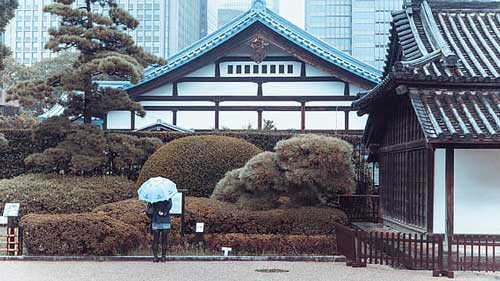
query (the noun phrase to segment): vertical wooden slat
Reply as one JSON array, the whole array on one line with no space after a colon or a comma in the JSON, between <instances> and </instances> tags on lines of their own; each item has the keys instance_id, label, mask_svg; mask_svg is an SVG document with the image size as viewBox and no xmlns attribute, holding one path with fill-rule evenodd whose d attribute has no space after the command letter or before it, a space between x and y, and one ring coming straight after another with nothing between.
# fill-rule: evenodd
<instances>
[{"instance_id":1,"label":"vertical wooden slat","mask_svg":"<svg viewBox=\"0 0 500 281\"><path fill-rule=\"evenodd\" d=\"M496 236L493 236L492 241L493 245L492 243L492 252L493 250L492 257L493 261L492 262L492 271L495 272L496 270L496 252L495 254L496 248L495 250L496 244Z\"/></svg>"},{"instance_id":2,"label":"vertical wooden slat","mask_svg":"<svg viewBox=\"0 0 500 281\"><path fill-rule=\"evenodd\" d=\"M402 262L403 264L407 264L406 261L406 233L403 233L402 248Z\"/></svg>"},{"instance_id":3,"label":"vertical wooden slat","mask_svg":"<svg viewBox=\"0 0 500 281\"><path fill-rule=\"evenodd\" d=\"M426 261L426 269L429 269L429 240L430 236L428 235L427 234L426 241L426 259L425 257Z\"/></svg>"},{"instance_id":4,"label":"vertical wooden slat","mask_svg":"<svg viewBox=\"0 0 500 281\"><path fill-rule=\"evenodd\" d=\"M436 265L435 253L436 249L436 236L433 235L432 238L432 270L435 270L436 269L435 265Z\"/></svg>"},{"instance_id":5,"label":"vertical wooden slat","mask_svg":"<svg viewBox=\"0 0 500 281\"><path fill-rule=\"evenodd\" d=\"M394 231L391 235L391 255L392 263L391 263L394 268L395 264L395 260L396 258L395 256L397 255L397 251L395 247L395 235Z\"/></svg>"},{"instance_id":6,"label":"vertical wooden slat","mask_svg":"<svg viewBox=\"0 0 500 281\"><path fill-rule=\"evenodd\" d=\"M423 269L423 265L424 255L423 257L424 251L423 253L424 249L423 245L424 239L424 234L421 234L420 237L420 269Z\"/></svg>"},{"instance_id":7,"label":"vertical wooden slat","mask_svg":"<svg viewBox=\"0 0 500 281\"><path fill-rule=\"evenodd\" d=\"M399 231L397 234L397 247L398 251L397 256L397 261L399 267L401 264L400 256L401 251L400 244L401 238L401 234Z\"/></svg>"},{"instance_id":8,"label":"vertical wooden slat","mask_svg":"<svg viewBox=\"0 0 500 281\"><path fill-rule=\"evenodd\" d=\"M369 234L369 260L370 258L369 263L372 264L373 262L373 249L374 245L373 238L373 234L371 231Z\"/></svg>"},{"instance_id":9,"label":"vertical wooden slat","mask_svg":"<svg viewBox=\"0 0 500 281\"><path fill-rule=\"evenodd\" d=\"M385 236L383 240L383 244L381 244L385 247L387 244L388 246L389 240L389 233L387 232L385 232ZM385 264L388 265L389 265L389 253L386 253L385 258Z\"/></svg>"},{"instance_id":10,"label":"vertical wooden slat","mask_svg":"<svg viewBox=\"0 0 500 281\"><path fill-rule=\"evenodd\" d=\"M470 266L470 270L473 271L473 267L474 253L474 245L472 237L470 237L469 240L470 240L471 250L471 255Z\"/></svg>"}]
</instances>

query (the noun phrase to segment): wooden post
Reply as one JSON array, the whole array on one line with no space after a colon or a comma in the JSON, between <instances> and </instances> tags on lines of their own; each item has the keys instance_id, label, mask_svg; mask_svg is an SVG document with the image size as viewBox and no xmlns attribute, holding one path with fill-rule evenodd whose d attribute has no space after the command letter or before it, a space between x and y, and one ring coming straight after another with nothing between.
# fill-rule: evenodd
<instances>
[{"instance_id":1,"label":"wooden post","mask_svg":"<svg viewBox=\"0 0 500 281\"><path fill-rule=\"evenodd\" d=\"M220 102L219 101L215 101L215 130L219 130L219 106Z\"/></svg>"},{"instance_id":2,"label":"wooden post","mask_svg":"<svg viewBox=\"0 0 500 281\"><path fill-rule=\"evenodd\" d=\"M263 116L262 111L258 111L257 114L258 112L258 130L262 130L263 128L263 118L262 118Z\"/></svg>"},{"instance_id":3,"label":"wooden post","mask_svg":"<svg viewBox=\"0 0 500 281\"><path fill-rule=\"evenodd\" d=\"M306 120L304 119L306 119L305 104L306 104L305 102L301 102L301 133L303 134L305 133L305 129L306 125L305 124Z\"/></svg>"},{"instance_id":4,"label":"wooden post","mask_svg":"<svg viewBox=\"0 0 500 281\"><path fill-rule=\"evenodd\" d=\"M107 130L107 119L108 115L109 114L105 113L103 119L103 124L102 126L103 130Z\"/></svg>"},{"instance_id":5,"label":"wooden post","mask_svg":"<svg viewBox=\"0 0 500 281\"><path fill-rule=\"evenodd\" d=\"M260 81L256 84L258 84L257 95L258 96L263 96L263 83L264 82Z\"/></svg>"},{"instance_id":6,"label":"wooden post","mask_svg":"<svg viewBox=\"0 0 500 281\"><path fill-rule=\"evenodd\" d=\"M350 90L349 83L346 82L344 86L344 96L349 96L350 94Z\"/></svg>"},{"instance_id":7,"label":"wooden post","mask_svg":"<svg viewBox=\"0 0 500 281\"><path fill-rule=\"evenodd\" d=\"M306 69L306 65L303 61L301 64L301 72L300 76L302 77L306 77L307 76Z\"/></svg>"},{"instance_id":8,"label":"wooden post","mask_svg":"<svg viewBox=\"0 0 500 281\"><path fill-rule=\"evenodd\" d=\"M130 127L131 130L135 130L135 111L131 111L130 114L131 112Z\"/></svg>"},{"instance_id":9,"label":"wooden post","mask_svg":"<svg viewBox=\"0 0 500 281\"><path fill-rule=\"evenodd\" d=\"M448 147L446 150L445 172L446 202L446 235L453 235L454 231L454 150Z\"/></svg>"},{"instance_id":10,"label":"wooden post","mask_svg":"<svg viewBox=\"0 0 500 281\"><path fill-rule=\"evenodd\" d=\"M178 84L177 82L173 82L173 91L172 95L174 96L178 96Z\"/></svg>"},{"instance_id":11,"label":"wooden post","mask_svg":"<svg viewBox=\"0 0 500 281\"><path fill-rule=\"evenodd\" d=\"M215 77L217 78L221 77L220 65L220 61L216 61L215 66Z\"/></svg>"},{"instance_id":12,"label":"wooden post","mask_svg":"<svg viewBox=\"0 0 500 281\"><path fill-rule=\"evenodd\" d=\"M349 131L349 114L350 112L348 111L343 112L345 113L345 130L346 132Z\"/></svg>"},{"instance_id":13,"label":"wooden post","mask_svg":"<svg viewBox=\"0 0 500 281\"><path fill-rule=\"evenodd\" d=\"M177 124L177 110L173 110L172 113L172 122L175 127Z\"/></svg>"}]
</instances>

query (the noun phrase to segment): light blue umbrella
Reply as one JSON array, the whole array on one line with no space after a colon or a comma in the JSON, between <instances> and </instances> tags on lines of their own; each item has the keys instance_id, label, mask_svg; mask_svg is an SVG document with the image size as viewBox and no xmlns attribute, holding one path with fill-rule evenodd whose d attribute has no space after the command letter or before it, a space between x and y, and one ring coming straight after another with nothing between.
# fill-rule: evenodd
<instances>
[{"instance_id":1,"label":"light blue umbrella","mask_svg":"<svg viewBox=\"0 0 500 281\"><path fill-rule=\"evenodd\" d=\"M139 199L140 200L152 203L168 200L174 196L177 192L176 184L172 181L168 179L161 177L154 177L156 178L151 178L142 184L138 191Z\"/></svg>"}]
</instances>

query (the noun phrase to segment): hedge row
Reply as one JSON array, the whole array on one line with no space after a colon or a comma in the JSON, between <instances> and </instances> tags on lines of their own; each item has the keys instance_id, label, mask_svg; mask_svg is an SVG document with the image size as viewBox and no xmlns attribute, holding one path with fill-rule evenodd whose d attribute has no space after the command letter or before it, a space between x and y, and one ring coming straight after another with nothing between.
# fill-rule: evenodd
<instances>
[{"instance_id":1,"label":"hedge row","mask_svg":"<svg viewBox=\"0 0 500 281\"><path fill-rule=\"evenodd\" d=\"M24 159L29 155L34 153L41 152L45 149L51 147L55 147L57 138L45 138L51 140L55 143L44 143L44 147L40 147L34 144L32 140L31 130L0 130L9 142L9 147L0 152L0 178L10 178L22 174L26 172L26 168L24 164ZM188 136L199 135L215 135L228 136L243 139L255 145L263 150L269 151L273 149L276 143L281 140L290 138L296 135L295 133L267 132L221 132L185 133L163 132L120 132L123 133L133 135L140 137L155 137L160 138L165 144L173 140ZM361 135L334 135L353 144L361 142Z\"/></svg>"}]
</instances>

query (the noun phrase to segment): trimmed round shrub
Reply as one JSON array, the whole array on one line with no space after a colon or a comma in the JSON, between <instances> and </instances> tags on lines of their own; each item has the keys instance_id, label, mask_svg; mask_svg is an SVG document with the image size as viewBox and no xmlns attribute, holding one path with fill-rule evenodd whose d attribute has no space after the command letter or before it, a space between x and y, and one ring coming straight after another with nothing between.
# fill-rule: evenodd
<instances>
[{"instance_id":1,"label":"trimmed round shrub","mask_svg":"<svg viewBox=\"0 0 500 281\"><path fill-rule=\"evenodd\" d=\"M89 212L94 208L103 204L124 200L136 196L136 191L134 182L122 177L109 176L91 177L65 176L55 175L27 174L10 179L0 180L0 210L4 209L3 208L5 202L16 202L21 203L20 213L23 215L33 213L52 214Z\"/></svg>"},{"instance_id":2,"label":"trimmed round shrub","mask_svg":"<svg viewBox=\"0 0 500 281\"><path fill-rule=\"evenodd\" d=\"M144 165L139 177L137 184L139 186L149 178L161 176L169 179L175 182L180 189L188 189L188 195L202 197L207 197L211 195L217 182L229 171L241 167L251 158L262 151L254 145L243 140L229 137L215 136L199 136L197 137L186 137L171 142L163 146L152 155Z\"/></svg>"},{"instance_id":3,"label":"trimmed round shrub","mask_svg":"<svg viewBox=\"0 0 500 281\"><path fill-rule=\"evenodd\" d=\"M103 214L87 213L81 214L67 214L61 215L33 214L28 215L22 218L20 224L24 229L24 242L27 250L30 255L125 255L140 245L142 237L140 230L135 227L111 218Z\"/></svg>"}]
</instances>

